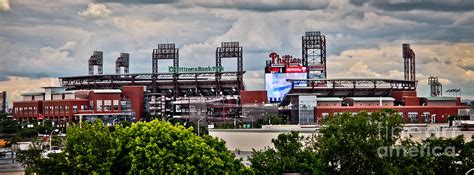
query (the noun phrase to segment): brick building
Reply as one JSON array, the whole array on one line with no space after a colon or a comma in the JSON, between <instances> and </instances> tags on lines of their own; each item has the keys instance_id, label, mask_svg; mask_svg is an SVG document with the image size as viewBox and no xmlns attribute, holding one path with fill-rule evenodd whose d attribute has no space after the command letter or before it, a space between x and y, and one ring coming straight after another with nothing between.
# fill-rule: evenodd
<instances>
[{"instance_id":1,"label":"brick building","mask_svg":"<svg viewBox=\"0 0 474 175\"><path fill-rule=\"evenodd\" d=\"M81 120L92 120L96 118L112 123L125 120L129 121L140 120L144 114L144 86L125 86L121 89L82 90L69 91L64 87L44 87L44 92L38 92L22 94L24 101L17 101L13 103L13 116L19 121L36 119L39 120L50 120L59 123L69 123Z\"/></svg>"}]
</instances>

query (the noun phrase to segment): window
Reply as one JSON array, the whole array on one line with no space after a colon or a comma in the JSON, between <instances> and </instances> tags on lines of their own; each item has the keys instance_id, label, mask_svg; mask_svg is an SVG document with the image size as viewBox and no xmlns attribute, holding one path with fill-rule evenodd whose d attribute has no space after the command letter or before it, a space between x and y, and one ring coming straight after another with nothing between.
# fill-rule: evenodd
<instances>
[{"instance_id":1,"label":"window","mask_svg":"<svg viewBox=\"0 0 474 175\"><path fill-rule=\"evenodd\" d=\"M104 101L100 100L98 100L96 101L97 109L95 110L100 111L104 110L103 109L103 103L102 102Z\"/></svg>"},{"instance_id":2,"label":"window","mask_svg":"<svg viewBox=\"0 0 474 175\"><path fill-rule=\"evenodd\" d=\"M412 123L418 123L418 113L416 112L408 112L409 122Z\"/></svg>"},{"instance_id":3,"label":"window","mask_svg":"<svg viewBox=\"0 0 474 175\"><path fill-rule=\"evenodd\" d=\"M78 107L77 106L73 106L73 112L76 113L77 113L78 109Z\"/></svg>"},{"instance_id":4,"label":"window","mask_svg":"<svg viewBox=\"0 0 474 175\"><path fill-rule=\"evenodd\" d=\"M92 110L94 109L94 104L92 100L91 100L89 105L89 109Z\"/></svg>"},{"instance_id":5,"label":"window","mask_svg":"<svg viewBox=\"0 0 474 175\"><path fill-rule=\"evenodd\" d=\"M104 111L110 111L111 109L111 100L104 100L104 104L103 105Z\"/></svg>"},{"instance_id":6,"label":"window","mask_svg":"<svg viewBox=\"0 0 474 175\"><path fill-rule=\"evenodd\" d=\"M118 111L119 109L119 100L113 100L113 109L114 111Z\"/></svg>"},{"instance_id":7,"label":"window","mask_svg":"<svg viewBox=\"0 0 474 175\"><path fill-rule=\"evenodd\" d=\"M322 113L323 120L324 119L326 119L329 115L329 113Z\"/></svg>"},{"instance_id":8,"label":"window","mask_svg":"<svg viewBox=\"0 0 474 175\"><path fill-rule=\"evenodd\" d=\"M431 119L430 118L430 113L428 112L423 112L424 120L425 123L430 123Z\"/></svg>"}]
</instances>

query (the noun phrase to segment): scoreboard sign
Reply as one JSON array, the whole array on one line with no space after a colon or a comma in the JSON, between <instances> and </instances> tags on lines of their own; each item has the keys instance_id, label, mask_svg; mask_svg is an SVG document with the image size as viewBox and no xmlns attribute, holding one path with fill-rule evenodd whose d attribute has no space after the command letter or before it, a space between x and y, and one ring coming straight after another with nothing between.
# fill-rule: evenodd
<instances>
[{"instance_id":1,"label":"scoreboard sign","mask_svg":"<svg viewBox=\"0 0 474 175\"><path fill-rule=\"evenodd\" d=\"M307 72L307 67L303 66L289 66L284 68L284 73L303 73Z\"/></svg>"},{"instance_id":2,"label":"scoreboard sign","mask_svg":"<svg viewBox=\"0 0 474 175\"><path fill-rule=\"evenodd\" d=\"M293 56L289 55L285 55L281 56L274 52L269 55L270 60L267 60L267 64L266 66L265 73L304 73L308 72L308 68L306 66L302 66L302 59L298 58L294 58Z\"/></svg>"}]
</instances>

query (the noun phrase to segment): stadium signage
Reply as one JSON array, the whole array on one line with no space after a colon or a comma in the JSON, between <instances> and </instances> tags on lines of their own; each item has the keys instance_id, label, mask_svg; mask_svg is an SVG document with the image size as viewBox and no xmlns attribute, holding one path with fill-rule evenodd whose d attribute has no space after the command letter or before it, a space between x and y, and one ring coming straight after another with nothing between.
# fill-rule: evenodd
<instances>
[{"instance_id":1,"label":"stadium signage","mask_svg":"<svg viewBox=\"0 0 474 175\"><path fill-rule=\"evenodd\" d=\"M287 66L289 67L285 67L285 73L303 73L307 72L307 67L301 66Z\"/></svg>"},{"instance_id":2,"label":"stadium signage","mask_svg":"<svg viewBox=\"0 0 474 175\"><path fill-rule=\"evenodd\" d=\"M224 67L220 66L220 67L213 66L201 67L174 67L170 66L168 69L169 74L170 73L181 72L187 73L185 72L222 72L224 71Z\"/></svg>"},{"instance_id":3,"label":"stadium signage","mask_svg":"<svg viewBox=\"0 0 474 175\"><path fill-rule=\"evenodd\" d=\"M269 55L269 56L271 59L271 63L273 67L284 67L293 65L301 65L302 61L302 60L298 58L294 58L290 55L283 55L280 59L280 56L276 53L274 52Z\"/></svg>"}]
</instances>

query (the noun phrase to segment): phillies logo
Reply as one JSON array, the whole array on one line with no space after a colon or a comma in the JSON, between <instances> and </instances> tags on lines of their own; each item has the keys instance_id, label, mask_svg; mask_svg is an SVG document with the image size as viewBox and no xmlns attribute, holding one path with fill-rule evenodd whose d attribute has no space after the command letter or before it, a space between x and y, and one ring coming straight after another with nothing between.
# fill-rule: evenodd
<instances>
[{"instance_id":1,"label":"phillies logo","mask_svg":"<svg viewBox=\"0 0 474 175\"><path fill-rule=\"evenodd\" d=\"M275 64L287 66L294 65L298 65L302 63L302 60L298 58L294 58L290 55L285 55L280 58L280 57L277 53L273 52L268 56L271 58L271 64Z\"/></svg>"}]
</instances>

